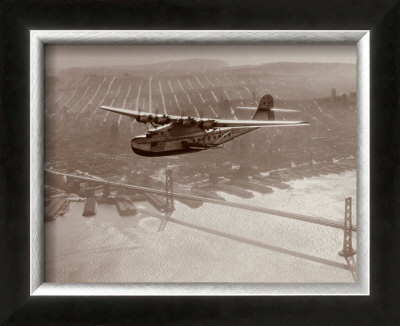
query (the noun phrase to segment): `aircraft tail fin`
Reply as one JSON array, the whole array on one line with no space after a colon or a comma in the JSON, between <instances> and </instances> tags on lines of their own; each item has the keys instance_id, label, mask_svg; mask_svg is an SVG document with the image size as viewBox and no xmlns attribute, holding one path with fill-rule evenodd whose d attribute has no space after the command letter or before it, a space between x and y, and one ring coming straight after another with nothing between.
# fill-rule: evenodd
<instances>
[{"instance_id":1,"label":"aircraft tail fin","mask_svg":"<svg viewBox=\"0 0 400 326\"><path fill-rule=\"evenodd\" d=\"M272 95L268 94L267 94L262 97L262 98L259 104L256 112L252 119L253 120L275 120L275 115L273 110L272 110L274 106L274 103Z\"/></svg>"}]
</instances>

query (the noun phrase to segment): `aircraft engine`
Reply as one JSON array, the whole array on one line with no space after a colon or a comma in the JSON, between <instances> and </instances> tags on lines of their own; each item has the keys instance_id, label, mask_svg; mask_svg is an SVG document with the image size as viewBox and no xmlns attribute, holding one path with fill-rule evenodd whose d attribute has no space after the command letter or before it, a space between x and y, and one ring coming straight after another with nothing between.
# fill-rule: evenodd
<instances>
[{"instance_id":1,"label":"aircraft engine","mask_svg":"<svg viewBox=\"0 0 400 326\"><path fill-rule=\"evenodd\" d=\"M151 115L142 115L144 116L140 116L136 118L137 123L138 122L147 123L152 122L153 118Z\"/></svg>"},{"instance_id":2,"label":"aircraft engine","mask_svg":"<svg viewBox=\"0 0 400 326\"><path fill-rule=\"evenodd\" d=\"M162 125L167 124L170 122L170 118L164 115L160 117L159 116L155 117L154 122L154 123Z\"/></svg>"},{"instance_id":3,"label":"aircraft engine","mask_svg":"<svg viewBox=\"0 0 400 326\"><path fill-rule=\"evenodd\" d=\"M182 125L185 126L190 126L194 125L195 122L194 119L193 119L189 117L189 118L182 121Z\"/></svg>"},{"instance_id":4,"label":"aircraft engine","mask_svg":"<svg viewBox=\"0 0 400 326\"><path fill-rule=\"evenodd\" d=\"M214 124L214 121L212 120L208 120L206 121L200 121L198 125L200 127L198 128L205 129L209 129L213 128Z\"/></svg>"}]
</instances>

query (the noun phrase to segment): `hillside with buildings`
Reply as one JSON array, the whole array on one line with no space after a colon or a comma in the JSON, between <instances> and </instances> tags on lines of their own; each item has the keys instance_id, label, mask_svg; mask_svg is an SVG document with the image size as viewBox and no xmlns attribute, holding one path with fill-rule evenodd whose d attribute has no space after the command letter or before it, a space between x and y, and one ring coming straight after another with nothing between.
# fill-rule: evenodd
<instances>
[{"instance_id":1,"label":"hillside with buildings","mask_svg":"<svg viewBox=\"0 0 400 326\"><path fill-rule=\"evenodd\" d=\"M356 208L357 129L356 66L351 64L287 62L240 66L230 66L222 60L191 59L129 66L77 67L55 72L47 71L45 78L45 162L46 282L353 282L351 269L337 253L343 244L343 230L293 219L294 214L303 215L313 221L323 217L324 221L343 225L344 197L353 197ZM100 105L139 110L145 112L227 119L251 119L255 112L236 108L242 106L257 106L264 94L272 94L276 107L294 109L299 112L275 112L276 120L301 120L310 122L309 126L289 128L262 128L233 140L222 147L190 154L161 157L143 157L132 152L130 145L131 139L146 132L148 127L129 118L101 110ZM174 211L168 211L166 191L174 190ZM165 217L172 213L164 232L158 232ZM166 170L171 172L170 185L166 181ZM152 188L153 193L141 190L136 187ZM271 209L281 211L280 216L271 214ZM243 209L247 205L265 210ZM185 194L203 199L188 199Z\"/></svg>"},{"instance_id":2,"label":"hillside with buildings","mask_svg":"<svg viewBox=\"0 0 400 326\"><path fill-rule=\"evenodd\" d=\"M93 173L103 174L107 165L112 165L109 172L124 173L128 170L150 166L157 171L157 166L164 167L172 161L183 165L189 164L194 171L198 162L209 165L230 163L234 165L247 164L255 165L261 172L281 167L313 161L317 163L339 160L356 154L356 96L355 65L323 63L277 63L254 66L232 67L219 60L203 60L199 59L129 67L75 68L62 71L57 75L46 75L45 123L46 129L46 162L64 161L69 170L80 169L85 165ZM251 119L253 112L235 108L239 106L257 106L260 99L266 92L273 95L276 107L296 109L298 113L276 113L276 119L310 121L310 127L294 128L265 128L239 138L225 145L225 149L210 151L178 157L151 159L140 157L131 152L129 139L146 132L146 127L129 118L103 111L99 107L105 105L156 113L232 119Z\"/></svg>"}]
</instances>

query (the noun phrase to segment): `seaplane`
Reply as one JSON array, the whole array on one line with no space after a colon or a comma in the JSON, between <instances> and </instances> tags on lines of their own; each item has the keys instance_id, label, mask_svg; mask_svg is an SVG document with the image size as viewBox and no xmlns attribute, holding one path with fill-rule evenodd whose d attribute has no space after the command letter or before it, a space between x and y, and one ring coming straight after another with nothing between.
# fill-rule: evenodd
<instances>
[{"instance_id":1,"label":"seaplane","mask_svg":"<svg viewBox=\"0 0 400 326\"><path fill-rule=\"evenodd\" d=\"M101 109L132 118L141 123L150 124L153 128L147 131L146 135L141 135L136 137L131 140L131 147L134 153L143 156L165 156L197 152L217 147L238 137L261 128L268 127L303 126L310 124L304 121L281 121L275 120L275 112L279 111L288 112L298 112L295 110L274 108L274 101L272 95L268 94L263 96L257 107L238 107L238 109L246 109L255 110L254 116L249 120L231 120L215 118L208 118L149 113L107 106L100 106Z\"/></svg>"}]
</instances>

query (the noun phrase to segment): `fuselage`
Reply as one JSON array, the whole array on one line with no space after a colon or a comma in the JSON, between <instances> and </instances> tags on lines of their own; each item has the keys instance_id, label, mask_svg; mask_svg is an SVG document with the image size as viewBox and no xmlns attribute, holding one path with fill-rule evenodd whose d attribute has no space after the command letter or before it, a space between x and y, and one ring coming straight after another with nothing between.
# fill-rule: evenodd
<instances>
[{"instance_id":1,"label":"fuselage","mask_svg":"<svg viewBox=\"0 0 400 326\"><path fill-rule=\"evenodd\" d=\"M144 135L136 137L131 140L131 145L132 149L136 154L144 156L161 156L172 155L195 152L218 146L249 132L258 129L258 127L234 128L224 128L202 129L195 125L191 126L187 126L177 123L172 123L150 131Z\"/></svg>"}]
</instances>

